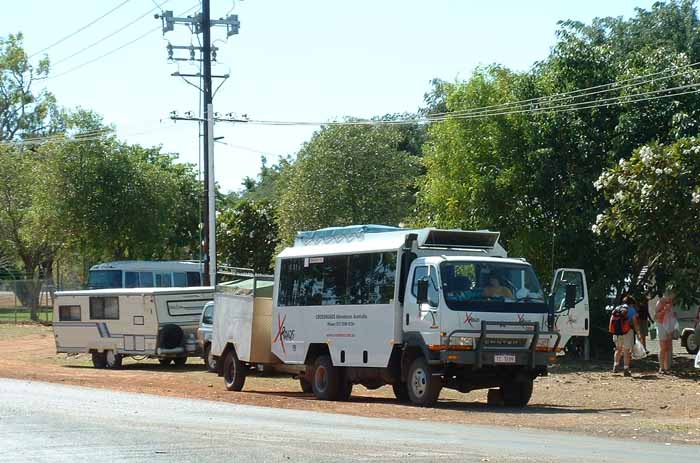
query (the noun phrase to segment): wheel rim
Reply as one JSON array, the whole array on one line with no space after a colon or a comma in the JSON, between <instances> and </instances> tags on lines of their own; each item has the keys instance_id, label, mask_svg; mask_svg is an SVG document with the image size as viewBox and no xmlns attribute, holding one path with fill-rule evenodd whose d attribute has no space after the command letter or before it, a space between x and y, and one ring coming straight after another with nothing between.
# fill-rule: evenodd
<instances>
[{"instance_id":1,"label":"wheel rim","mask_svg":"<svg viewBox=\"0 0 700 463\"><path fill-rule=\"evenodd\" d=\"M413 374L411 383L414 394L417 397L421 397L425 394L427 387L427 375L425 370L421 368L417 368Z\"/></svg>"},{"instance_id":2,"label":"wheel rim","mask_svg":"<svg viewBox=\"0 0 700 463\"><path fill-rule=\"evenodd\" d=\"M315 380L316 386L319 391L325 391L327 387L328 383L328 373L326 370L326 368L321 366L316 369L315 375Z\"/></svg>"},{"instance_id":3,"label":"wheel rim","mask_svg":"<svg viewBox=\"0 0 700 463\"><path fill-rule=\"evenodd\" d=\"M115 351L108 350L105 355L106 357L106 361L109 366L111 366L115 365L116 361L116 356L114 352Z\"/></svg>"}]
</instances>

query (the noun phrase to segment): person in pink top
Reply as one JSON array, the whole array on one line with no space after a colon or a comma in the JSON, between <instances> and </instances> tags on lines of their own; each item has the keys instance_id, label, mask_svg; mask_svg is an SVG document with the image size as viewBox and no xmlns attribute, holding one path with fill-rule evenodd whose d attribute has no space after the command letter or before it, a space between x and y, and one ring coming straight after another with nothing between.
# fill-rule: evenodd
<instances>
[{"instance_id":1,"label":"person in pink top","mask_svg":"<svg viewBox=\"0 0 700 463\"><path fill-rule=\"evenodd\" d=\"M660 366L659 373L666 374L670 373L672 357L672 349L673 333L676 322L676 318L673 309L673 292L667 290L661 298L657 301L655 318L660 348L659 359Z\"/></svg>"}]
</instances>

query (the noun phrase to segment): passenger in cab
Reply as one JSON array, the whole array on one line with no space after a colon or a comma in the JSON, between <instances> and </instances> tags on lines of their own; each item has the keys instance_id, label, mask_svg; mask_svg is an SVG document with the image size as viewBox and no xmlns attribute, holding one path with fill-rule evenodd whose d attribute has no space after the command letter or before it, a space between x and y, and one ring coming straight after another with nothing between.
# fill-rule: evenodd
<instances>
[{"instance_id":1,"label":"passenger in cab","mask_svg":"<svg viewBox=\"0 0 700 463\"><path fill-rule=\"evenodd\" d=\"M510 289L506 287L501 285L500 279L496 276L492 275L489 279L489 285L484 289L483 296L486 297L494 297L513 298L513 295Z\"/></svg>"}]
</instances>

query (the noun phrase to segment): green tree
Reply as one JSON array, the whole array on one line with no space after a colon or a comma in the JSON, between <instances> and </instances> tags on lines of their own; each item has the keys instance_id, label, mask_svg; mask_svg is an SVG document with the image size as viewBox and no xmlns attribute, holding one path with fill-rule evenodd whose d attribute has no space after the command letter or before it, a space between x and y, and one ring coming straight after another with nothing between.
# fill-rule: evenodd
<instances>
[{"instance_id":1,"label":"green tree","mask_svg":"<svg viewBox=\"0 0 700 463\"><path fill-rule=\"evenodd\" d=\"M400 148L405 141L404 134L396 127L376 126L348 126L324 126L302 147L293 165L285 170L286 186L278 208L281 241L285 244L291 243L297 231L333 226L367 223L398 224L412 209L414 202L414 186L416 177L420 172L419 159Z\"/></svg>"},{"instance_id":2,"label":"green tree","mask_svg":"<svg viewBox=\"0 0 700 463\"><path fill-rule=\"evenodd\" d=\"M697 284L700 279L700 255L696 249L700 238L700 139L690 137L667 146L656 144L646 145L635 151L631 157L604 171L595 183L595 187L604 193L608 206L596 219L596 223L592 227L593 232L603 237L609 237L631 242L642 264L652 264L652 270L666 277L659 283L672 285L680 297L687 303L700 301L700 289ZM632 285L639 283L633 279Z\"/></svg>"},{"instance_id":3,"label":"green tree","mask_svg":"<svg viewBox=\"0 0 700 463\"><path fill-rule=\"evenodd\" d=\"M217 215L217 251L219 263L238 267L251 268L260 273L271 273L273 269L273 262L274 252L277 245L277 228L273 206L267 201L253 201L243 200L233 207L227 207Z\"/></svg>"}]
</instances>

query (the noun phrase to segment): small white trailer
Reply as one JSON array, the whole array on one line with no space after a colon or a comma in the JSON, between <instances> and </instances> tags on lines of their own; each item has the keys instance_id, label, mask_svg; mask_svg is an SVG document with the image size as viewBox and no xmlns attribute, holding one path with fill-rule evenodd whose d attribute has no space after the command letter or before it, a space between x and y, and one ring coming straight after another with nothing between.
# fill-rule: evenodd
<instances>
[{"instance_id":1,"label":"small white trailer","mask_svg":"<svg viewBox=\"0 0 700 463\"><path fill-rule=\"evenodd\" d=\"M577 269L559 269L552 286L553 296L545 295L530 264L523 259L511 259L498 243L498 232L425 229L412 230L378 226L356 226L298 233L294 246L284 250L277 256L272 299L256 297L254 283L249 291L217 287L212 348L227 390L242 390L247 375L258 366L298 376L304 391L312 391L321 400L347 400L355 383L373 389L390 383L398 399L420 405L433 405L443 387L464 391L499 387L504 404L523 407L530 400L534 377L547 374L547 367L561 348L562 338L588 334L588 298L584 272Z\"/></svg>"},{"instance_id":2,"label":"small white trailer","mask_svg":"<svg viewBox=\"0 0 700 463\"><path fill-rule=\"evenodd\" d=\"M195 337L203 306L214 298L214 287L194 287L190 288L151 288L111 289L76 291L63 291L55 293L53 327L57 353L91 353L93 364L96 368L119 368L125 356L140 356L158 359L164 366L173 361L176 365L183 365L189 356L202 356Z\"/></svg>"}]
</instances>

